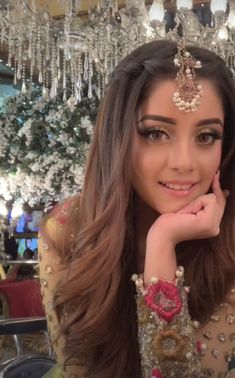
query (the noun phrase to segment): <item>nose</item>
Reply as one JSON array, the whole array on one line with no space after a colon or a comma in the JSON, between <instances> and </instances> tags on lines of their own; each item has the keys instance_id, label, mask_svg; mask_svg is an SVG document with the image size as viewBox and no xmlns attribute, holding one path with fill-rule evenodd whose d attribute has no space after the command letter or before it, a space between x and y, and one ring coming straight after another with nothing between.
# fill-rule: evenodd
<instances>
[{"instance_id":1,"label":"nose","mask_svg":"<svg viewBox=\"0 0 235 378\"><path fill-rule=\"evenodd\" d=\"M168 162L170 169L177 171L182 174L190 172L194 170L196 161L195 162L195 157L193 152L193 148L192 144L188 143L190 142L185 140L183 141L175 142L171 147L168 158Z\"/></svg>"}]
</instances>

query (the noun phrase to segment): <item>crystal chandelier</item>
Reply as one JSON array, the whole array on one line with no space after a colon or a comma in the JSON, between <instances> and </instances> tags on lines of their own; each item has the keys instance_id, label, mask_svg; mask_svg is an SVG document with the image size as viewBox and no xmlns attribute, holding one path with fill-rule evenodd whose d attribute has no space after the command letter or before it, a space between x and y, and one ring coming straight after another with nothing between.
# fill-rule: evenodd
<instances>
[{"instance_id":1,"label":"crystal chandelier","mask_svg":"<svg viewBox=\"0 0 235 378\"><path fill-rule=\"evenodd\" d=\"M166 21L166 12L163 0L153 0L150 4L146 4L144 0L126 0L125 7L120 9L116 0L99 0L96 7L89 9L87 18L79 16L79 0L58 0L64 11L64 18L59 20L53 19L47 9L39 10L36 5L36 0L0 0L0 37L2 49L7 57L7 63L14 71L14 84L20 81L22 85L22 92L30 94L35 76L42 87L42 93L45 100L56 97L60 85L63 89L63 98L76 105L82 98L84 85L87 89L86 97L91 98L95 90L98 97L101 97L105 86L113 69L124 56L143 43L164 38L175 40L180 37L184 38L186 42L209 48L219 54L234 71L235 68L235 0L211 0L210 5L210 24L202 26L196 13L192 10L193 4L192 0L177 0L173 26L169 28Z\"/></svg>"}]
</instances>

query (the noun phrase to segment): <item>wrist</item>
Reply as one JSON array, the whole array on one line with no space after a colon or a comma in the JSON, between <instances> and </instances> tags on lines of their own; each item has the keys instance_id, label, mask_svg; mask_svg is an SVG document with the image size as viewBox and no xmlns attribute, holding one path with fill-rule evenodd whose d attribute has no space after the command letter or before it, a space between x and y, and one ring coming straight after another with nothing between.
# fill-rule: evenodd
<instances>
[{"instance_id":1,"label":"wrist","mask_svg":"<svg viewBox=\"0 0 235 378\"><path fill-rule=\"evenodd\" d=\"M173 231L169 230L169 225L162 221L160 216L155 223L153 227L150 228L148 233L147 235L146 244L150 246L151 247L154 243L154 245L158 245L159 247L166 246L170 251L170 249L174 249L178 242L175 239L173 234L172 236L172 232Z\"/></svg>"},{"instance_id":2,"label":"wrist","mask_svg":"<svg viewBox=\"0 0 235 378\"><path fill-rule=\"evenodd\" d=\"M146 244L146 258L153 258L153 256L162 258L164 252L164 256L168 256L168 258L175 255L175 248L176 244L171 240L160 235L156 238L157 237L153 238L155 239L147 237Z\"/></svg>"},{"instance_id":3,"label":"wrist","mask_svg":"<svg viewBox=\"0 0 235 378\"><path fill-rule=\"evenodd\" d=\"M154 243L147 243L146 250L145 262L144 275L144 280L145 284L149 284L151 280L151 277L157 277L166 281L173 282L175 277L175 272L177 268L177 264L176 257L175 248L174 244L170 242L163 239L160 239Z\"/></svg>"}]
</instances>

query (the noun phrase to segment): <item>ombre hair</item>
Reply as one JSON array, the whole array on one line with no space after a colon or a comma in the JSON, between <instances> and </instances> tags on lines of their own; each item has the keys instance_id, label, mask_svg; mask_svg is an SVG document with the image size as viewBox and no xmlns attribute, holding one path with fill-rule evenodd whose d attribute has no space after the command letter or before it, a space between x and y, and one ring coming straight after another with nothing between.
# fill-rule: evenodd
<instances>
[{"instance_id":1,"label":"ombre hair","mask_svg":"<svg viewBox=\"0 0 235 378\"><path fill-rule=\"evenodd\" d=\"M136 235L135 230L136 203L138 196L133 189L131 181L131 152L133 129L139 107L143 100L151 95L151 91L160 81L176 78L176 68L173 62L178 47L171 41L155 41L140 47L122 60L114 71L100 106L86 169L84 186L80 197L75 200L77 204L71 213L64 234L65 242L62 247L58 236L55 246L66 267L66 279L60 281L54 300L56 309L61 323L61 330L66 340L65 353L67 357L77 356L85 359L87 370L86 377L93 378L139 378L141 374L137 335L137 325L134 289L130 280L131 274L137 271L137 258L135 248ZM195 72L199 78L209 79L215 86L222 101L225 115L225 123L221 170L221 187L230 191L224 215L221 222L221 233L215 238L180 243L176 249L178 263L185 266L185 280L191 289L189 295L189 310L192 318L203 321L207 320L219 304L223 302L233 283L235 267L235 243L233 235L235 188L235 90L231 72L220 58L208 50L192 46L187 49L196 59L201 61L203 67ZM71 231L74 235L73 243L68 242ZM63 312L65 307L69 316L64 319Z\"/></svg>"}]
</instances>

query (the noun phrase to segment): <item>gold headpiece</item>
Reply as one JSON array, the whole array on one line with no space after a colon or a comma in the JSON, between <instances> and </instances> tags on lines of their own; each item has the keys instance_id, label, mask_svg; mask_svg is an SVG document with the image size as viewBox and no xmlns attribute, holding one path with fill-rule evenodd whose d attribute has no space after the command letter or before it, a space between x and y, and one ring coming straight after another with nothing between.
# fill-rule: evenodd
<instances>
[{"instance_id":1,"label":"gold headpiece","mask_svg":"<svg viewBox=\"0 0 235 378\"><path fill-rule=\"evenodd\" d=\"M202 94L202 87L198 83L195 73L195 69L201 68L201 62L196 60L187 50L183 42L178 42L178 50L175 56L174 61L175 66L180 68L178 72L177 71L176 81L178 85L178 91L175 92L173 96L173 100L179 109L187 112L191 111L195 111L200 103L200 99Z\"/></svg>"}]
</instances>

